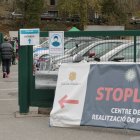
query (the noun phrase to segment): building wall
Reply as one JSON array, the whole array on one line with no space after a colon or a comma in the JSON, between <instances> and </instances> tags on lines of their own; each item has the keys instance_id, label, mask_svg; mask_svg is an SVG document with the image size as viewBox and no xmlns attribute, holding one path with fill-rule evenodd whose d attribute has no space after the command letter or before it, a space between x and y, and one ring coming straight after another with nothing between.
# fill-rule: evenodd
<instances>
[{"instance_id":1,"label":"building wall","mask_svg":"<svg viewBox=\"0 0 140 140\"><path fill-rule=\"evenodd\" d=\"M55 5L51 5L51 0L45 0L45 4L47 5L46 12L47 10L49 14L54 16L57 17L58 15L58 11L56 6L58 1L59 0L55 0Z\"/></svg>"},{"instance_id":2,"label":"building wall","mask_svg":"<svg viewBox=\"0 0 140 140\"><path fill-rule=\"evenodd\" d=\"M0 3L5 4L6 3L11 4L16 0L0 0ZM52 0L45 0L45 2L49 5L50 5L50 1ZM59 0L55 0L56 6L58 1Z\"/></svg>"}]
</instances>

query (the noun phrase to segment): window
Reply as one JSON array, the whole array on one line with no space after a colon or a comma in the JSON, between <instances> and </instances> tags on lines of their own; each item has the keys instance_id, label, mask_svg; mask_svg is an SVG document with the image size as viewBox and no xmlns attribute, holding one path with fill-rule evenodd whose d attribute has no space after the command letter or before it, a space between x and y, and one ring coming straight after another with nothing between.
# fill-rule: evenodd
<instances>
[{"instance_id":1,"label":"window","mask_svg":"<svg viewBox=\"0 0 140 140\"><path fill-rule=\"evenodd\" d=\"M117 57L124 57L124 61L131 61L132 60L133 62L134 56L134 45L132 45L122 50L116 54L111 58L108 60L112 60ZM137 48L136 57L137 59L140 58L140 44L137 44Z\"/></svg>"},{"instance_id":2,"label":"window","mask_svg":"<svg viewBox=\"0 0 140 140\"><path fill-rule=\"evenodd\" d=\"M95 46L89 50L84 54L84 56L88 56L89 52L94 52L95 54L95 55L99 57L113 49L122 44L121 42L105 42L107 43L102 43Z\"/></svg>"},{"instance_id":3,"label":"window","mask_svg":"<svg viewBox=\"0 0 140 140\"><path fill-rule=\"evenodd\" d=\"M55 5L55 0L50 0L50 5Z\"/></svg>"},{"instance_id":4,"label":"window","mask_svg":"<svg viewBox=\"0 0 140 140\"><path fill-rule=\"evenodd\" d=\"M125 61L131 59L133 59L134 55L134 51L133 46L129 46L131 47L128 47L124 49L112 57L110 60L111 60L115 59L113 58L124 57L124 59Z\"/></svg>"}]
</instances>

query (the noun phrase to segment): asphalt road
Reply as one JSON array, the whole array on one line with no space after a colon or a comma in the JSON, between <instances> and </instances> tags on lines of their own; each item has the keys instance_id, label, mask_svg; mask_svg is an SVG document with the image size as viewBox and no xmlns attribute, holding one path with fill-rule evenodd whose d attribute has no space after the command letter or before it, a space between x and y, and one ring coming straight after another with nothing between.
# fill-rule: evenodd
<instances>
[{"instance_id":1,"label":"asphalt road","mask_svg":"<svg viewBox=\"0 0 140 140\"><path fill-rule=\"evenodd\" d=\"M18 111L18 74L17 65L11 67L11 77L7 79L2 79L1 66L0 69L0 140L87 140L118 140L140 140L140 133L137 131L124 130L116 129L110 129L102 128L88 127L68 128L61 128L49 127L49 117L45 116L39 117L40 116L33 117L29 116L25 116L17 118L15 116L15 112Z\"/></svg>"}]
</instances>

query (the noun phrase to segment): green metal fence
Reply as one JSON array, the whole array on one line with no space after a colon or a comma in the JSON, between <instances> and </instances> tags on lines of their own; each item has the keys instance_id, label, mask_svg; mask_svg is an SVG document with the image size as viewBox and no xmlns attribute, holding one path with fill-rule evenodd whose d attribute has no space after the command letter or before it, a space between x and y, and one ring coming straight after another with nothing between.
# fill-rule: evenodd
<instances>
[{"instance_id":1,"label":"green metal fence","mask_svg":"<svg viewBox=\"0 0 140 140\"><path fill-rule=\"evenodd\" d=\"M110 61L120 61L124 60L124 56L127 56L126 62L134 61L133 62L139 61L140 54L139 50L140 31L93 31L95 32L90 31L86 32L82 31L77 31L79 32L64 32L65 42L70 38L74 39L79 38L79 39L80 40L75 43L71 44L70 48L72 48L76 47L77 51L76 49L73 54L70 55L70 58L72 55L72 61L69 62L74 62L73 57L79 53L80 59L80 54L82 54L83 55L81 60L75 61L75 62L86 61L86 62L93 61L103 61L101 60ZM28 113L29 111L29 107L31 106L44 107L52 107L54 97L55 89L56 88L49 88L43 89L36 88L35 82L36 78L36 74L34 74L34 68L35 70L34 64L33 47L29 46L20 46L19 53L19 99L20 113ZM107 57L103 55L107 54L107 53L115 48L117 50L119 49L118 46L123 45L128 44L132 47L118 55L118 53L109 60L105 59ZM88 52L84 52L84 56L81 51L94 43L95 46L98 46L95 43L104 41L108 42L108 41L112 40L120 40L120 43L119 41L115 44L114 45L111 41L111 45L108 45L108 43L105 43L102 47L102 49L99 47L92 49L90 48ZM48 32L40 32L40 37L45 38L43 37L48 37ZM50 57L51 63L51 67L54 63L56 59L56 58L54 58ZM58 60L57 63L61 62L63 64L62 59L58 59L58 56L57 58ZM99 55L104 56L104 58L102 56L100 59ZM50 64L49 66L49 70L53 70L54 69L50 69ZM84 42L84 38L87 38ZM82 47L78 47L80 46L80 43ZM108 47L111 46L111 49ZM48 69L45 70L48 71ZM44 62L47 63L49 62Z\"/></svg>"}]
</instances>

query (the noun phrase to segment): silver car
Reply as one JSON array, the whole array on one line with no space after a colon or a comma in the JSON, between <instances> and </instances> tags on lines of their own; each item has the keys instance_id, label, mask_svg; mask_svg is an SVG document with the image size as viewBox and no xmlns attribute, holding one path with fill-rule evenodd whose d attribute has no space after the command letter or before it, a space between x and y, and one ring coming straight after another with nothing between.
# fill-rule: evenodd
<instances>
[{"instance_id":1,"label":"silver car","mask_svg":"<svg viewBox=\"0 0 140 140\"><path fill-rule=\"evenodd\" d=\"M71 63L75 62L74 63L82 61L82 60L91 61L95 58L94 57L100 54L101 55L105 54L111 50L121 45L121 44L125 44L129 42L129 40L104 40L100 41L94 42L90 44L85 46L82 50L80 50L75 53L73 52L74 55L72 55L66 58L54 60L52 64L53 69L58 69L61 64L64 63Z\"/></svg>"},{"instance_id":2,"label":"silver car","mask_svg":"<svg viewBox=\"0 0 140 140\"><path fill-rule=\"evenodd\" d=\"M71 56L72 57L80 51L84 49L85 47L90 45L91 44L92 44L97 41L102 40L97 38L91 37L78 37L74 38L71 38L65 39L65 54L62 56L50 56L48 61L48 55L50 54L43 54L39 57L38 62L39 66L40 66L39 70L48 70L48 68L51 69L53 68L51 66L56 63L64 60L67 60L67 62L72 61L70 60L68 61L69 57L71 60ZM44 58L46 58L45 61L44 60ZM43 61L40 60L42 60L43 58ZM50 64L50 68L49 66Z\"/></svg>"},{"instance_id":3,"label":"silver car","mask_svg":"<svg viewBox=\"0 0 140 140\"><path fill-rule=\"evenodd\" d=\"M95 60L104 61L116 61L120 62L118 61L123 62L133 62L134 60L134 44L133 42L129 42L131 43L121 45L105 54L106 55L99 56L96 58L95 59ZM137 42L136 45L136 60L139 61L140 61L140 42Z\"/></svg>"}]
</instances>

